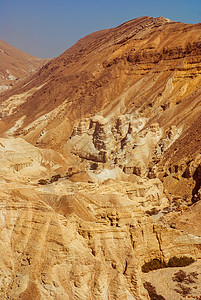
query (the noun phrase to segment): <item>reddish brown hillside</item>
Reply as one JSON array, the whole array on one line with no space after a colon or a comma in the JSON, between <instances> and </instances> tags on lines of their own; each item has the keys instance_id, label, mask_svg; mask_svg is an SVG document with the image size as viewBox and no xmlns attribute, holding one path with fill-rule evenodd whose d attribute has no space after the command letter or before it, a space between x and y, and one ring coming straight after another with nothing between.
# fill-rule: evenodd
<instances>
[{"instance_id":1,"label":"reddish brown hillside","mask_svg":"<svg viewBox=\"0 0 201 300\"><path fill-rule=\"evenodd\" d=\"M118 27L94 33L80 40L74 46L8 91L1 95L0 182L1 207L0 212L0 260L1 270L0 299L91 299L95 300L106 299L179 299L183 297L198 299L201 293L201 275L200 271L201 247L200 207L201 199L201 42L201 24L192 25L173 22L163 18L142 17L123 24Z\"/></svg>"},{"instance_id":2,"label":"reddish brown hillside","mask_svg":"<svg viewBox=\"0 0 201 300\"><path fill-rule=\"evenodd\" d=\"M16 83L21 79L26 77L34 73L46 63L48 62L48 59L44 59L38 58L21 51L10 45L1 40L0 41L0 92L3 92L11 88Z\"/></svg>"},{"instance_id":3,"label":"reddish brown hillside","mask_svg":"<svg viewBox=\"0 0 201 300\"><path fill-rule=\"evenodd\" d=\"M128 22L114 28L94 33L82 39L60 56L52 60L34 75L11 91L2 96L4 131L10 134L25 136L26 140L41 147L50 147L61 151L71 135L75 121L98 114L111 121L121 115L127 114L142 121L144 127L139 127L145 136L148 128L158 125L161 131L154 143L147 144L149 155L142 159L147 170L155 171L156 163L163 176L167 171L172 174L170 167L173 163L182 175L189 161L199 154L201 142L200 137L201 87L201 24L192 25L173 22L161 17L157 18L143 17ZM142 137L136 136L132 143L134 148L136 143L141 144ZM139 168L129 159L129 168ZM126 170L128 166L124 164L123 158L119 165ZM118 161L117 157L113 155L108 161ZM96 157L88 153L83 158ZM108 160L102 156L98 160Z\"/></svg>"}]
</instances>

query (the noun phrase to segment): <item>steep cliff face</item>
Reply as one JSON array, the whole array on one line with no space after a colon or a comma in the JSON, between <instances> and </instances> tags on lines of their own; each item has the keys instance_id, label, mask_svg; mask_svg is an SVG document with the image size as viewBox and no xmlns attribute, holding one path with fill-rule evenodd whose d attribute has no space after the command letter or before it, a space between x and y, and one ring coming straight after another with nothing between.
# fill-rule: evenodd
<instances>
[{"instance_id":1,"label":"steep cliff face","mask_svg":"<svg viewBox=\"0 0 201 300\"><path fill-rule=\"evenodd\" d=\"M201 55L200 24L192 25L173 22L163 18L155 18L143 17L123 24L116 28L98 32L85 37L59 57L51 61L34 76L23 83L11 92L2 97L2 114L5 127L9 134L24 136L26 140L41 147L50 147L61 151L71 135L75 121L90 118L97 114L106 119L110 127L121 114L131 120L143 120L143 126L139 125L137 129L141 136L146 135L150 127L158 126L160 133L150 145L153 158L147 160L146 168L153 168L157 165L162 177L168 173L172 178L172 172L167 171L173 165L184 173L190 161L199 154L200 144L200 103L201 99L200 84ZM135 138L130 145L134 148ZM187 191L189 200L191 192ZM127 138L126 133L122 138Z\"/></svg>"},{"instance_id":2,"label":"steep cliff face","mask_svg":"<svg viewBox=\"0 0 201 300\"><path fill-rule=\"evenodd\" d=\"M123 24L116 28L101 31L85 37L59 57L52 60L32 76L1 96L1 119L0 160L4 167L0 172L1 179L0 188L2 200L1 219L1 251L8 254L2 261L2 282L1 297L15 299L50 299L150 299L143 283L147 280L155 285L155 279L143 276L141 269L144 263L157 259L165 263L174 256L191 256L195 259L201 259L200 199L201 195L200 118L201 84L201 24L192 25L173 22L163 18L142 17ZM169 271L165 269L161 274L168 277ZM157 285L160 295L167 296ZM175 292L170 291L168 295L175 296Z\"/></svg>"},{"instance_id":3,"label":"steep cliff face","mask_svg":"<svg viewBox=\"0 0 201 300\"><path fill-rule=\"evenodd\" d=\"M105 169L97 173L89 171L87 181L80 170L75 168L75 161L67 161L53 151L39 149L18 138L11 139L0 139L0 160L5 169L1 171L0 191L1 195L0 225L1 229L1 289L0 294L2 299L75 299L149 299L148 293L143 286L143 277L140 269L144 263L154 259L158 259L167 262L171 257L184 255L193 256L195 260L201 257L200 247L201 241L199 225L186 226L185 218L191 219L191 225L199 209L198 204L186 210L182 215L178 214L165 195L161 181L157 179L144 179L135 175L127 175L118 168L112 174ZM74 176L80 174L79 179Z\"/></svg>"}]
</instances>

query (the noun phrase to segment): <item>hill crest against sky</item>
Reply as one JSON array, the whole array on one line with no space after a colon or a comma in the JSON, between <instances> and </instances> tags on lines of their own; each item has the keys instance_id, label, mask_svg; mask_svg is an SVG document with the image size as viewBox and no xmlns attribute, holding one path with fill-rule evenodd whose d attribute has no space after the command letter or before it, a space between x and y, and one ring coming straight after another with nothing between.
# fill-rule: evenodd
<instances>
[{"instance_id":1,"label":"hill crest against sky","mask_svg":"<svg viewBox=\"0 0 201 300\"><path fill-rule=\"evenodd\" d=\"M55 57L63 52L81 38L90 33L99 30L107 28L115 27L124 22L142 16L151 16L156 17L161 16L169 18L171 20L194 24L200 22L201 8L201 2L198 0L188 1L184 0L170 1L149 0L135 1L136 0L97 1L89 0L85 1L79 0L74 1L58 0L60 1L52 0L53 1L41 0L30 1L22 0L17 1L11 0L9 1L1 0L0 5L0 38L12 45L26 52L39 57Z\"/></svg>"},{"instance_id":2,"label":"hill crest against sky","mask_svg":"<svg viewBox=\"0 0 201 300\"><path fill-rule=\"evenodd\" d=\"M1 110L0 163L0 206L0 262L1 268L0 299L57 299L98 300L102 299L149 300L150 286L154 297L162 299L178 299L185 288L172 278L179 269L183 271L188 282L188 290L193 299L199 298L201 294L201 232L200 228L201 190L201 119L201 24L192 25L168 21L163 18L140 17L114 28L96 32L83 38L57 58L51 60L34 74L23 80L11 90L0 95ZM142 272L146 263L166 266L170 259L178 264L176 270L167 268L146 274ZM186 256L197 261L184 269L177 261L186 262Z\"/></svg>"}]
</instances>

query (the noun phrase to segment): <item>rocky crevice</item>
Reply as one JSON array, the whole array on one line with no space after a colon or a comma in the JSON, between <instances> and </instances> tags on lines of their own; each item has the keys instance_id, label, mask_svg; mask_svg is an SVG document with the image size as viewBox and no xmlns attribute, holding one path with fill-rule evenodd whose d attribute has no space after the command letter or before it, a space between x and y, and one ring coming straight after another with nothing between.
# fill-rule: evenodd
<instances>
[{"instance_id":1,"label":"rocky crevice","mask_svg":"<svg viewBox=\"0 0 201 300\"><path fill-rule=\"evenodd\" d=\"M150 128L143 131L142 130L146 123L146 118L135 117L131 114L123 115L111 121L101 116L96 116L91 119L85 119L80 121L78 125L75 125L72 135L65 147L71 148L71 152L83 158L102 163L106 163L109 165L118 165L124 172L139 175L143 175L142 168L146 169L146 163L151 159L147 156L149 151L146 147L146 143L152 147L151 143L155 144L159 141L161 134L158 124L154 124L150 125Z\"/></svg>"}]
</instances>

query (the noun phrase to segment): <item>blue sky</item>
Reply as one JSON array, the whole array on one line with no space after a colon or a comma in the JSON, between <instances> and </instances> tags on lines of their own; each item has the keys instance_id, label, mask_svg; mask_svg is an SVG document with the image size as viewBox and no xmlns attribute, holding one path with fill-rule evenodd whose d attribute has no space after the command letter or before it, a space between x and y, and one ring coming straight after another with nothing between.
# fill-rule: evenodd
<instances>
[{"instance_id":1,"label":"blue sky","mask_svg":"<svg viewBox=\"0 0 201 300\"><path fill-rule=\"evenodd\" d=\"M120 0L42 0L0 0L0 39L16 47L21 50L36 56L43 57L55 57L62 53L82 37L95 31L120 25L122 23L137 17L146 16L156 17L161 16L166 17L174 21L178 21L188 23L197 23L201 22L201 0Z\"/></svg>"}]
</instances>

